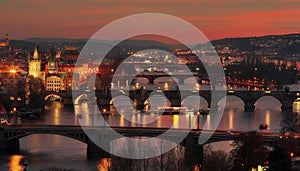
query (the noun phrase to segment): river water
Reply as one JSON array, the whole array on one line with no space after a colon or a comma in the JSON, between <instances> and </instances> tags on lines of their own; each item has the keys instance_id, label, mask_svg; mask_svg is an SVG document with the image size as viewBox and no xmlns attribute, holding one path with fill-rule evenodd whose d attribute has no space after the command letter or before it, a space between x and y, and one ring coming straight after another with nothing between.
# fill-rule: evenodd
<instances>
[{"instance_id":1,"label":"river water","mask_svg":"<svg viewBox=\"0 0 300 171\"><path fill-rule=\"evenodd\" d=\"M28 159L30 170L38 170L42 168L46 168L55 166L65 168L73 168L90 171L97 170L101 170L100 160L96 160L90 161L86 160L86 144L80 142L76 140L57 135L31 135L20 139L20 153L15 154L0 152L0 170L3 171L7 170L18 171L23 169L21 162L24 158ZM276 98L266 96L258 100L255 105L256 107L254 112L243 112L243 103L238 97L232 96L228 96L225 110L217 130L255 131L262 131L257 128L262 123L268 124L268 129L264 131L275 132L279 132L282 126L282 122L291 118L290 114L282 113L280 110L280 102L275 99ZM40 119L36 120L24 119L18 119L17 124L38 124L61 125L79 125L77 114L86 112L89 107L89 104L85 103L75 106L77 112L75 112L73 107L65 106L59 102L54 102L45 106L45 112ZM162 117L160 121L154 123L149 127L170 127L170 125L177 124L177 127L187 127L189 124L189 117L183 116L173 116L167 115ZM121 126L136 126L119 115L113 115L105 116L110 125ZM230 151L230 141L226 142L212 143L211 145L213 150L221 150ZM152 116L137 113L132 115L131 121L147 122ZM210 115L200 117L200 127L206 121L210 120ZM294 103L294 112L300 113L300 103ZM202 108L207 106L207 105L202 98L201 103ZM82 124L90 124L90 119L85 123ZM91 117L93 116L87 114L86 116ZM197 125L192 126L197 127Z\"/></svg>"}]
</instances>

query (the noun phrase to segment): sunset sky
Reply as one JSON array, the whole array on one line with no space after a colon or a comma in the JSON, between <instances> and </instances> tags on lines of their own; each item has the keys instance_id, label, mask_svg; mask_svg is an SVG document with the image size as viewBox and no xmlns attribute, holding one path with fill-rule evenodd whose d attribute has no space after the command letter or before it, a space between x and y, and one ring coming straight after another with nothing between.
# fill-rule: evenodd
<instances>
[{"instance_id":1,"label":"sunset sky","mask_svg":"<svg viewBox=\"0 0 300 171\"><path fill-rule=\"evenodd\" d=\"M106 0L43 0L39 1L35 0L0 0L0 9L1 13L0 18L1 24L0 33L8 33L12 39L23 39L31 37L51 37L74 38L88 38L105 25L119 18L138 13L143 13L147 12L156 13L162 13L176 16L184 19L196 26L210 39L216 39L228 37L237 37L254 36L274 34L296 33L300 31L300 0L169 0Z\"/></svg>"}]
</instances>

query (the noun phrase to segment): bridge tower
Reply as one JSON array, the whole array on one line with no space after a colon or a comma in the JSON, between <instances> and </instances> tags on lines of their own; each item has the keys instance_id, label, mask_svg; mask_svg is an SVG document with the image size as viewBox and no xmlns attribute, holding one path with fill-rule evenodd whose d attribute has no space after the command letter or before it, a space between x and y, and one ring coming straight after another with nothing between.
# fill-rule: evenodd
<instances>
[{"instance_id":1,"label":"bridge tower","mask_svg":"<svg viewBox=\"0 0 300 171\"><path fill-rule=\"evenodd\" d=\"M32 75L35 78L40 78L41 76L41 60L39 54L39 49L37 44L34 51L33 57L32 58L29 54L28 59L28 63L29 71L28 75Z\"/></svg>"}]
</instances>

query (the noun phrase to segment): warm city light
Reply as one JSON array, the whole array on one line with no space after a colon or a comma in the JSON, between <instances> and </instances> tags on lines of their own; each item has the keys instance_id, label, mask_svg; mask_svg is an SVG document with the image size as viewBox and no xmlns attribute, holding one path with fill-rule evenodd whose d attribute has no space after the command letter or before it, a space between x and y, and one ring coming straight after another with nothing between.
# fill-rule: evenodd
<instances>
[{"instance_id":1,"label":"warm city light","mask_svg":"<svg viewBox=\"0 0 300 171\"><path fill-rule=\"evenodd\" d=\"M259 1L249 0L210 0L141 1L135 0L115 2L90 0L82 1L17 1L1 0L1 7L0 58L0 170L20 171L37 170L49 171L54 170L93 170L97 171L120 170L196 171L225 170L265 171L270 170L300 170L300 16L300 0L263 0Z\"/></svg>"},{"instance_id":2,"label":"warm city light","mask_svg":"<svg viewBox=\"0 0 300 171\"><path fill-rule=\"evenodd\" d=\"M14 74L14 73L18 72L14 69L11 69L9 72Z\"/></svg>"}]
</instances>

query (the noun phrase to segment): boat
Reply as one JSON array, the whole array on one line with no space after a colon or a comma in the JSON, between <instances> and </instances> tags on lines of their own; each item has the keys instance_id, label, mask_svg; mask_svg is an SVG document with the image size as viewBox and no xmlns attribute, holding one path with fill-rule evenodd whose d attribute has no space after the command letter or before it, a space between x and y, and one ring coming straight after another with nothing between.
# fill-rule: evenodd
<instances>
[{"instance_id":1,"label":"boat","mask_svg":"<svg viewBox=\"0 0 300 171\"><path fill-rule=\"evenodd\" d=\"M156 112L161 113L163 114L161 115L177 115L182 114L187 112L191 112L190 111L187 107L162 107L157 109L159 110Z\"/></svg>"},{"instance_id":2,"label":"boat","mask_svg":"<svg viewBox=\"0 0 300 171\"><path fill-rule=\"evenodd\" d=\"M259 129L263 130L268 128L268 125L264 123L265 124L260 124L259 127Z\"/></svg>"}]
</instances>

